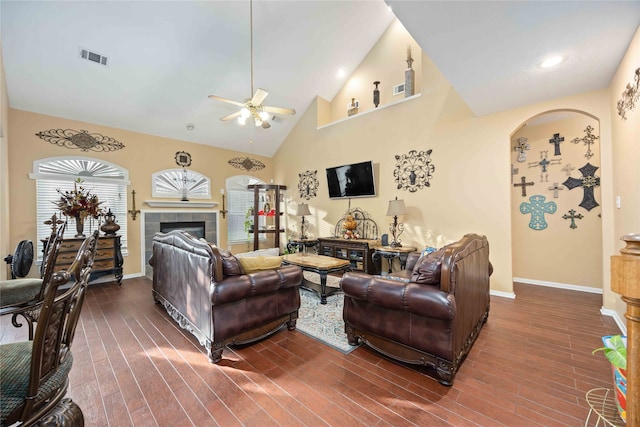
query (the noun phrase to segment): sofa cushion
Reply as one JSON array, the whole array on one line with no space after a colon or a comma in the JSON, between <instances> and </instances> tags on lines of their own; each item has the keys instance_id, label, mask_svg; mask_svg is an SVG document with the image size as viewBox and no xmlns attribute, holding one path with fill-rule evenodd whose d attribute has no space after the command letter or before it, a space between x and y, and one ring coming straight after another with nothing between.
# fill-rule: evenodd
<instances>
[{"instance_id":1,"label":"sofa cushion","mask_svg":"<svg viewBox=\"0 0 640 427\"><path fill-rule=\"evenodd\" d=\"M235 256L238 258L256 257L263 256L276 256L280 255L279 248L268 248L266 249L259 249L254 251L236 254Z\"/></svg>"},{"instance_id":2,"label":"sofa cushion","mask_svg":"<svg viewBox=\"0 0 640 427\"><path fill-rule=\"evenodd\" d=\"M283 256L259 256L257 257L252 257L238 258L239 261L245 274L249 274L261 271L270 270L276 269L280 267L282 262Z\"/></svg>"},{"instance_id":3,"label":"sofa cushion","mask_svg":"<svg viewBox=\"0 0 640 427\"><path fill-rule=\"evenodd\" d=\"M223 276L235 276L245 274L238 259L232 254L228 251L220 250L219 251L222 260Z\"/></svg>"},{"instance_id":4,"label":"sofa cushion","mask_svg":"<svg viewBox=\"0 0 640 427\"><path fill-rule=\"evenodd\" d=\"M441 269L442 259L447 247L444 247L436 251L423 256L416 264L412 273L411 281L420 284L424 284L435 285L440 283Z\"/></svg>"}]
</instances>

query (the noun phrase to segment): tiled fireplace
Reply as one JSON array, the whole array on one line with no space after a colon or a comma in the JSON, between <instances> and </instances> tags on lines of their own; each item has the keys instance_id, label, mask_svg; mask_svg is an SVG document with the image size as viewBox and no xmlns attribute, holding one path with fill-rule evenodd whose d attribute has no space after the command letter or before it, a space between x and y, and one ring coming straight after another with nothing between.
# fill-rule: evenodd
<instances>
[{"instance_id":1,"label":"tiled fireplace","mask_svg":"<svg viewBox=\"0 0 640 427\"><path fill-rule=\"evenodd\" d=\"M152 242L154 234L161 231L161 226L163 229L179 228L185 228L186 226L187 231L195 235L201 228L201 224L204 224L204 236L207 241L218 245L218 229L217 212L189 211L182 210L178 211L143 211L141 221L143 221L142 228L144 231L144 245L145 249L142 269L147 277L152 278L153 270L148 261L152 253Z\"/></svg>"}]
</instances>

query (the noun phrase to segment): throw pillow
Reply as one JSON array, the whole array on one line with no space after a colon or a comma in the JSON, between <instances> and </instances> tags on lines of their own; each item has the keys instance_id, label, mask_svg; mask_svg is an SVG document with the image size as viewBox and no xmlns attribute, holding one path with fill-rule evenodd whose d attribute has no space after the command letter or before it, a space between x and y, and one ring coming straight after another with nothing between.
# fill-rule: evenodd
<instances>
[{"instance_id":1,"label":"throw pillow","mask_svg":"<svg viewBox=\"0 0 640 427\"><path fill-rule=\"evenodd\" d=\"M270 248L266 249L261 249L249 252L241 253L235 255L237 259L238 258L254 257L263 256L278 256L279 254L279 248Z\"/></svg>"},{"instance_id":2,"label":"throw pillow","mask_svg":"<svg viewBox=\"0 0 640 427\"><path fill-rule=\"evenodd\" d=\"M281 265L283 257L281 256L259 256L257 257L252 257L238 258L239 261L245 274L249 274L261 271L268 270L278 269Z\"/></svg>"},{"instance_id":3,"label":"throw pillow","mask_svg":"<svg viewBox=\"0 0 640 427\"><path fill-rule=\"evenodd\" d=\"M229 251L219 250L220 255L222 260L223 274L225 276L232 276L243 275L244 272L238 259L232 254Z\"/></svg>"},{"instance_id":4,"label":"throw pillow","mask_svg":"<svg viewBox=\"0 0 640 427\"><path fill-rule=\"evenodd\" d=\"M440 283L441 265L446 247L443 248L424 256L417 262L412 273L411 280L413 282L421 284L430 284L432 285Z\"/></svg>"}]
</instances>

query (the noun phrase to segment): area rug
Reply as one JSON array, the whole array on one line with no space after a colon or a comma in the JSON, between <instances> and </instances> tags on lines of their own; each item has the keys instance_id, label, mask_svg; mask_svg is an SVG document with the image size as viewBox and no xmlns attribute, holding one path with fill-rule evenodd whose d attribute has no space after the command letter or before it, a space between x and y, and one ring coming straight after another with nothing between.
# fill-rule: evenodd
<instances>
[{"instance_id":1,"label":"area rug","mask_svg":"<svg viewBox=\"0 0 640 427\"><path fill-rule=\"evenodd\" d=\"M320 304L320 297L315 293L306 289L300 288L301 305L299 311L299 316L297 320L297 330L330 346L346 354L348 354L358 347L349 345L344 330L344 324L342 316L343 304L344 295L340 292L328 297L326 305Z\"/></svg>"}]
</instances>

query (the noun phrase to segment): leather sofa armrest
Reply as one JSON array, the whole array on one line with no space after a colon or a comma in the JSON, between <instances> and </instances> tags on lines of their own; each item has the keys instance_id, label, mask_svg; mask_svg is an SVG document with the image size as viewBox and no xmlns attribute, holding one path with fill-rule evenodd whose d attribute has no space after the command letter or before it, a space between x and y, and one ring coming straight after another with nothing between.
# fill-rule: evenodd
<instances>
[{"instance_id":1,"label":"leather sofa armrest","mask_svg":"<svg viewBox=\"0 0 640 427\"><path fill-rule=\"evenodd\" d=\"M214 285L211 301L213 306L229 303L253 296L275 292L282 288L292 287L300 285L302 278L302 271L299 267L293 266L286 266L278 269L262 271L246 275L229 276Z\"/></svg>"},{"instance_id":2,"label":"leather sofa armrest","mask_svg":"<svg viewBox=\"0 0 640 427\"><path fill-rule=\"evenodd\" d=\"M456 308L453 296L439 290L438 286L425 285L373 276L364 273L348 272L343 275L341 286L346 297L365 301L371 304L386 308L411 312L422 316L449 320L455 318Z\"/></svg>"}]
</instances>

